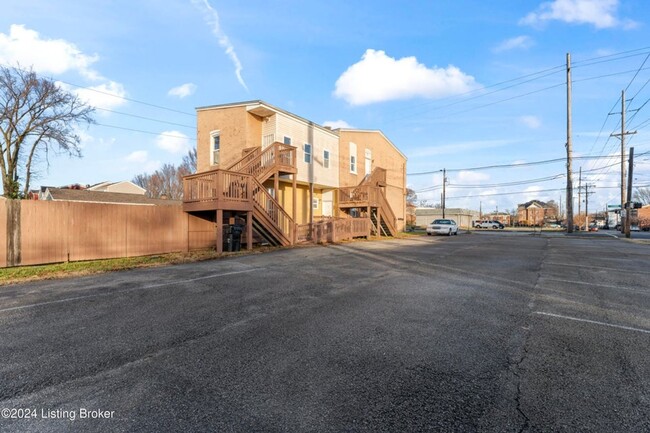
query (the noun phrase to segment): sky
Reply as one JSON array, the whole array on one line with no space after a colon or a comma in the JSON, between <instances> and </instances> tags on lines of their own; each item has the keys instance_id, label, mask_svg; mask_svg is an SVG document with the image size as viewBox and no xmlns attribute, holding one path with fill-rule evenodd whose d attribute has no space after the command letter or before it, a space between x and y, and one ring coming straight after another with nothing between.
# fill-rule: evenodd
<instances>
[{"instance_id":1,"label":"sky","mask_svg":"<svg viewBox=\"0 0 650 433\"><path fill-rule=\"evenodd\" d=\"M165 163L179 164L187 151L196 145L196 107L260 99L322 125L382 130L407 157L408 186L417 192L418 202L440 203L443 169L447 170L446 206L486 211L508 211L529 200L553 200L566 208L566 55L571 54L575 208L577 214L579 172L582 168L582 185L589 185L589 211L620 203L621 139L610 134L621 132L621 91L626 90L626 131L638 131L625 137L627 147L635 147L634 185L650 185L650 61L650 11L645 0L537 0L341 1L316 2L291 0L234 2L219 0L95 0L91 2L22 0L4 5L0 20L0 61L2 65L30 67L96 107L96 124L79 130L83 157L51 156L49 165L42 163L32 187L130 180L137 174L150 173Z\"/></svg>"}]
</instances>

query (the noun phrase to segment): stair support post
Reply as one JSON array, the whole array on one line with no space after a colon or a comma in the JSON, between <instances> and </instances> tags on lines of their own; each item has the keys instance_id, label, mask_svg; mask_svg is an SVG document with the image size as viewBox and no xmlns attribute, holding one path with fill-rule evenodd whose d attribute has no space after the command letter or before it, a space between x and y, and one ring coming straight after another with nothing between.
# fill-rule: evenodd
<instances>
[{"instance_id":1,"label":"stair support post","mask_svg":"<svg viewBox=\"0 0 650 433\"><path fill-rule=\"evenodd\" d=\"M253 248L253 212L248 210L247 215L247 233L246 231L247 239L247 250L251 251Z\"/></svg>"},{"instance_id":2,"label":"stair support post","mask_svg":"<svg viewBox=\"0 0 650 433\"><path fill-rule=\"evenodd\" d=\"M216 209L216 230L217 228L216 237L216 252L220 255L223 251L223 209Z\"/></svg>"}]
</instances>

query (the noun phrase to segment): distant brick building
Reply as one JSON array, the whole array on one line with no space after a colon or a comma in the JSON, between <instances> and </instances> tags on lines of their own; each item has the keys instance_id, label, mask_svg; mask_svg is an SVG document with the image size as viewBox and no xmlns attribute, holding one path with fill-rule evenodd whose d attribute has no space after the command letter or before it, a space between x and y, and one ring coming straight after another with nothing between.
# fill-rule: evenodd
<instances>
[{"instance_id":1,"label":"distant brick building","mask_svg":"<svg viewBox=\"0 0 650 433\"><path fill-rule=\"evenodd\" d=\"M517 214L517 223L521 226L541 226L547 223L557 221L557 209L545 202L537 200L532 200L518 205Z\"/></svg>"}]
</instances>

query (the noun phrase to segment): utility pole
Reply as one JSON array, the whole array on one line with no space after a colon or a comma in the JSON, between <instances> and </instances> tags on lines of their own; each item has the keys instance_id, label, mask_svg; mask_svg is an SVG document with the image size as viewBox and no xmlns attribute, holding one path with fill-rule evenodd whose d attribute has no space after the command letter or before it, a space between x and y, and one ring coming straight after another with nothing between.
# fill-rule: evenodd
<instances>
[{"instance_id":1,"label":"utility pole","mask_svg":"<svg viewBox=\"0 0 650 433\"><path fill-rule=\"evenodd\" d=\"M625 90L622 90L621 97L621 132L618 134L612 134L612 136L620 137L621 143L621 212L623 211L625 202L625 158L625 136L628 135L636 134L636 131L625 131L625 115L626 111L625 104ZM624 228L625 227L621 226L621 232L625 232Z\"/></svg>"},{"instance_id":2,"label":"utility pole","mask_svg":"<svg viewBox=\"0 0 650 433\"><path fill-rule=\"evenodd\" d=\"M584 187L585 189L585 200L586 204L585 209L586 214L585 215L585 228L587 231L589 227L588 212L588 198L590 194L594 194L593 192L589 192L589 188L594 186L594 185L587 183L586 183Z\"/></svg>"},{"instance_id":3,"label":"utility pole","mask_svg":"<svg viewBox=\"0 0 650 433\"><path fill-rule=\"evenodd\" d=\"M578 193L579 197L578 204L578 221L580 220L581 214L581 193L582 189L581 180L581 168L580 166L579 173L579 180Z\"/></svg>"},{"instance_id":4,"label":"utility pole","mask_svg":"<svg viewBox=\"0 0 650 433\"><path fill-rule=\"evenodd\" d=\"M443 184L442 201L441 206L442 204L442 217L444 220L445 216L445 208L446 202L445 204L446 198L446 180L447 182L446 175L446 169L443 169Z\"/></svg>"},{"instance_id":5,"label":"utility pole","mask_svg":"<svg viewBox=\"0 0 650 433\"><path fill-rule=\"evenodd\" d=\"M631 223L632 201L632 193L633 171L634 147L631 147L629 157L628 181L627 190L626 215L625 228L625 237L630 239L631 235Z\"/></svg>"},{"instance_id":6,"label":"utility pole","mask_svg":"<svg viewBox=\"0 0 650 433\"><path fill-rule=\"evenodd\" d=\"M567 219L567 232L571 234L574 230L573 221L573 195L572 172L572 129L571 106L571 95L572 91L571 84L571 60L570 53L566 53L566 60L567 92L567 138L566 142L567 158L567 178L566 197Z\"/></svg>"}]
</instances>

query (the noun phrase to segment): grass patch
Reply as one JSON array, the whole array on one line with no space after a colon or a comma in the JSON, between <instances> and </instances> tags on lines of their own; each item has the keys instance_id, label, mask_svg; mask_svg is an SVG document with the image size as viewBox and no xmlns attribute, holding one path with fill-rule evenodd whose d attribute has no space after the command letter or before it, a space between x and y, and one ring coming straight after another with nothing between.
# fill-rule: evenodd
<instances>
[{"instance_id":1,"label":"grass patch","mask_svg":"<svg viewBox=\"0 0 650 433\"><path fill-rule=\"evenodd\" d=\"M147 256L73 262L6 268L0 269L0 285L4 285L22 282L65 278L82 276L129 269L161 266L210 260L227 257L251 254L247 251L232 253L217 254L215 250L203 250L186 253L175 253ZM272 247L261 247L253 249L252 253L258 253L276 249Z\"/></svg>"}]
</instances>

